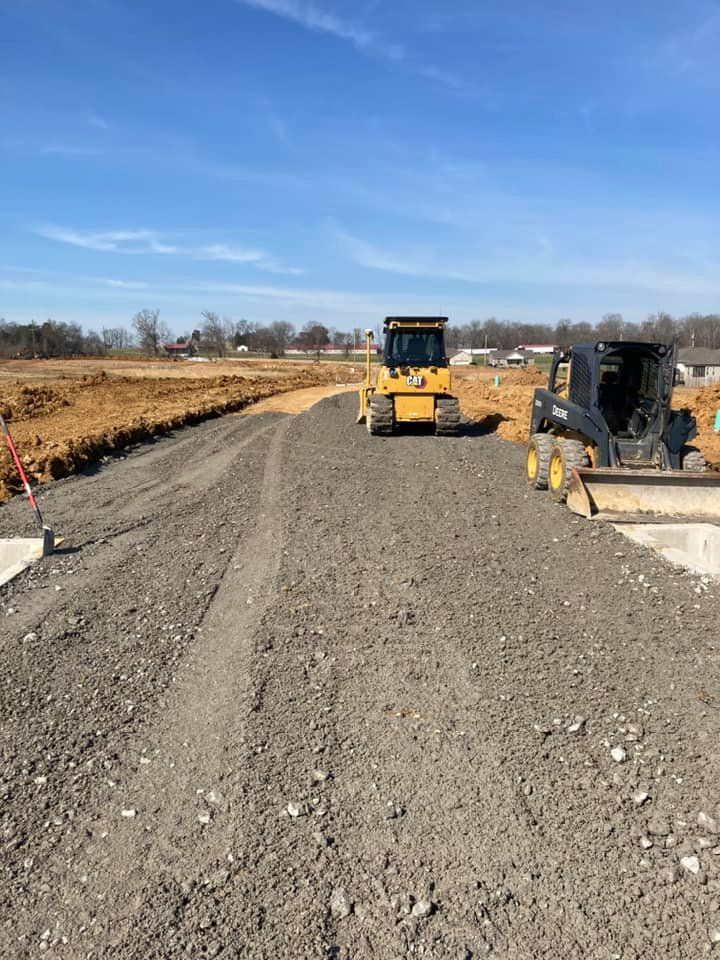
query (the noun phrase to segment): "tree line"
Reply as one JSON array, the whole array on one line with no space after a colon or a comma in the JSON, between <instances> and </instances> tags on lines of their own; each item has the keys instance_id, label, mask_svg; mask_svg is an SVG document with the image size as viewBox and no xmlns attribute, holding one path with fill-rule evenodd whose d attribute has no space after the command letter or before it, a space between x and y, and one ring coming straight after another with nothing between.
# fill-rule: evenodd
<instances>
[{"instance_id":1,"label":"tree line","mask_svg":"<svg viewBox=\"0 0 720 960\"><path fill-rule=\"evenodd\" d=\"M201 313L197 328L175 335L156 309L143 309L133 317L128 327L106 327L99 332L84 332L79 324L59 322L49 319L42 323L19 324L0 319L0 357L58 357L78 355L99 355L137 349L151 356L162 355L165 343L190 341L195 352L222 357L244 345L250 352L280 357L292 345L312 354L329 344L341 347L348 353L364 345L364 332L359 327L348 333L310 320L298 330L290 322L278 321L265 325L242 319L236 321L208 310ZM681 345L720 349L720 314L691 314L677 318L663 311L650 315L641 323L627 322L620 313L606 313L597 324L561 318L556 324L535 324L489 319L472 321L463 325L449 324L446 333L447 347L514 349L522 344L555 344L563 349L576 342L603 340L677 341ZM381 328L377 325L376 331L378 342Z\"/></svg>"},{"instance_id":2,"label":"tree line","mask_svg":"<svg viewBox=\"0 0 720 960\"><path fill-rule=\"evenodd\" d=\"M681 346L692 346L720 349L720 313L704 315L696 313L677 318L664 311L649 315L642 323L627 322L620 313L606 313L596 325L585 321L574 322L569 319L561 319L556 325L519 323L491 318L485 321L475 320L461 326L449 325L446 338L449 347L514 349L523 344L554 344L564 349L574 343L608 340L612 341L677 342Z\"/></svg>"}]
</instances>

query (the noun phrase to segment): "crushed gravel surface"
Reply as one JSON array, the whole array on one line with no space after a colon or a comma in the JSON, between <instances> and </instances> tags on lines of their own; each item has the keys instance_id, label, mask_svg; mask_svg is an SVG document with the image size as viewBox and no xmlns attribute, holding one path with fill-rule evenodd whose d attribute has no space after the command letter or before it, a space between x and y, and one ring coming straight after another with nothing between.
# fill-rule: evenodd
<instances>
[{"instance_id":1,"label":"crushed gravel surface","mask_svg":"<svg viewBox=\"0 0 720 960\"><path fill-rule=\"evenodd\" d=\"M0 956L88 958L456 958L695 958L711 953L720 939L719 585L672 567L607 526L583 521L523 484L523 450L492 435L371 437L354 422L354 396L327 399L296 419L275 413L205 422L43 490L42 507L65 540L62 550L0 590L1 705L2 717ZM17 499L0 510L2 535L26 533L28 506Z\"/></svg>"}]
</instances>

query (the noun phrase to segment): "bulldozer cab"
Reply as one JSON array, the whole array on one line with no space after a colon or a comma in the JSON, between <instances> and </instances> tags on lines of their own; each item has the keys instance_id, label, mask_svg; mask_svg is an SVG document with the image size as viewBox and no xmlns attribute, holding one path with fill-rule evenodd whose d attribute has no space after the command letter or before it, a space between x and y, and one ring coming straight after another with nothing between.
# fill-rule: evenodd
<instances>
[{"instance_id":1,"label":"bulldozer cab","mask_svg":"<svg viewBox=\"0 0 720 960\"><path fill-rule=\"evenodd\" d=\"M392 368L433 366L445 368L448 364L444 341L444 318L421 320L417 318L387 318L385 322L385 339L383 355L383 362L385 366Z\"/></svg>"}]
</instances>

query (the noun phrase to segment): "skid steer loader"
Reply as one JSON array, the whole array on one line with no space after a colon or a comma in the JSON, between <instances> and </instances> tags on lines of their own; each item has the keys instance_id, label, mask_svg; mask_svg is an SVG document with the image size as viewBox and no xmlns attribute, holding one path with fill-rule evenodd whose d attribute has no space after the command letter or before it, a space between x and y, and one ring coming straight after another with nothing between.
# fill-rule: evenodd
<instances>
[{"instance_id":1,"label":"skid steer loader","mask_svg":"<svg viewBox=\"0 0 720 960\"><path fill-rule=\"evenodd\" d=\"M554 354L547 389L535 389L526 459L526 479L535 489L548 490L553 497L584 517L629 521L683 519L720 521L720 474L708 473L701 452L688 443L696 436L696 422L687 410L673 411L671 405L675 363L675 349L660 343L602 342L574 346L567 352Z\"/></svg>"},{"instance_id":2,"label":"skid steer loader","mask_svg":"<svg viewBox=\"0 0 720 960\"><path fill-rule=\"evenodd\" d=\"M460 413L458 400L451 395L451 375L444 344L445 317L387 317L384 323L384 348L382 362L373 383L370 352L373 335L371 330L366 330L366 373L365 382L359 392L359 409L357 423L365 422L369 433L374 435L391 434L395 425L410 424L432 424L437 435L456 435L459 429Z\"/></svg>"}]
</instances>

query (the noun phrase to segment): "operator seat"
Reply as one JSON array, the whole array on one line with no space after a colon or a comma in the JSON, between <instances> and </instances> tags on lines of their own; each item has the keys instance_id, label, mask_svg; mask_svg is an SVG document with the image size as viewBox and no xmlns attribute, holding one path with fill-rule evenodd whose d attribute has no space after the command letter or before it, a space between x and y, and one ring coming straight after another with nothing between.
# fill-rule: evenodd
<instances>
[{"instance_id":1,"label":"operator seat","mask_svg":"<svg viewBox=\"0 0 720 960\"><path fill-rule=\"evenodd\" d=\"M415 335L409 339L407 350L407 357L412 363L423 364L427 358L426 351L427 342L425 338Z\"/></svg>"}]
</instances>

